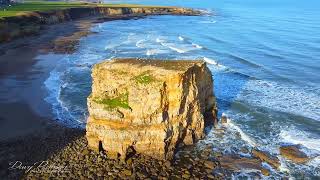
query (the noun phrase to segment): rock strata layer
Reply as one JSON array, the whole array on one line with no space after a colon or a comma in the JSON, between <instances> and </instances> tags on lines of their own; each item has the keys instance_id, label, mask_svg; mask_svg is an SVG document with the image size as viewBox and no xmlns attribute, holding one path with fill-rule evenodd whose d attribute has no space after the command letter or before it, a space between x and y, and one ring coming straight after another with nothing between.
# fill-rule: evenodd
<instances>
[{"instance_id":1,"label":"rock strata layer","mask_svg":"<svg viewBox=\"0 0 320 180\"><path fill-rule=\"evenodd\" d=\"M88 144L91 149L106 151L109 156L114 158L118 157L125 158L129 150L133 151L161 159L172 159L174 154L179 146L185 144L189 145L204 137L204 129L207 125L216 121L216 103L213 91L213 82L211 73L204 61L174 61L152 60L126 59L118 59L110 61L106 61L94 66L92 73L93 83L92 88L92 92L88 99L87 103L90 116L89 117L86 125Z\"/></svg>"}]
</instances>

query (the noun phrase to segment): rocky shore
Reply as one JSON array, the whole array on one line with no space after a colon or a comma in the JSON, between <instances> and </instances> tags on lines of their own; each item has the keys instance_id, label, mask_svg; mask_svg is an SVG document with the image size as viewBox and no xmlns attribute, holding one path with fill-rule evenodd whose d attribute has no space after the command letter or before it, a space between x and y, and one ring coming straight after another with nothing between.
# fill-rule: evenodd
<instances>
[{"instance_id":1,"label":"rocky shore","mask_svg":"<svg viewBox=\"0 0 320 180\"><path fill-rule=\"evenodd\" d=\"M89 149L86 138L82 137L69 144L61 151L51 157L45 162L48 166L40 167L36 167L24 176L23 179L44 179L61 177L59 178L84 179L125 179L161 179L225 179L224 175L220 172L219 173L220 167L219 162L212 159L210 159L210 149L205 149L201 151L182 151L174 161L159 160L148 156L141 155L141 154L132 156L124 161L117 159L110 159L102 152L98 153Z\"/></svg>"},{"instance_id":2,"label":"rocky shore","mask_svg":"<svg viewBox=\"0 0 320 180\"><path fill-rule=\"evenodd\" d=\"M1 167L0 176L9 179L54 179L58 178L81 179L229 179L234 173L238 173L246 169L255 170L250 175L256 179L261 179L271 175L271 171L261 164L264 163L269 163L277 172L280 164L278 158L265 152L255 149L242 151L251 154L251 157L246 157L233 154L226 154L213 150L214 145L198 146L187 146L179 148L179 151L172 160L162 160L150 156L137 153L125 159L117 159L111 158L103 151L98 152L91 149L86 138L84 130L66 128L55 124L47 125L46 133L27 136L13 143L2 143L1 155ZM8 165L3 163L8 161ZM293 147L285 147L288 149ZM284 173L282 177L286 177Z\"/></svg>"}]
</instances>

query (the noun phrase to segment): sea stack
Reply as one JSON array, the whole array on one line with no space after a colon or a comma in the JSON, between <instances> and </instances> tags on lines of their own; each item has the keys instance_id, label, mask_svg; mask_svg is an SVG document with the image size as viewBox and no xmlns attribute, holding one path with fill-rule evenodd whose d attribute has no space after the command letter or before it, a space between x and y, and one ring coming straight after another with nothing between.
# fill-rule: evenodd
<instances>
[{"instance_id":1,"label":"sea stack","mask_svg":"<svg viewBox=\"0 0 320 180\"><path fill-rule=\"evenodd\" d=\"M116 59L109 61L105 61L94 66L92 72L92 92L88 99L87 103L90 116L87 121L86 132L89 147L94 150L106 152L109 157L124 159L129 151L145 154L160 159L172 159L174 154L181 145L190 145L196 142L205 136L204 128L216 121L217 108L213 90L213 82L212 75L205 62L201 61L183 60L184 61L168 60L124 59Z\"/></svg>"}]
</instances>

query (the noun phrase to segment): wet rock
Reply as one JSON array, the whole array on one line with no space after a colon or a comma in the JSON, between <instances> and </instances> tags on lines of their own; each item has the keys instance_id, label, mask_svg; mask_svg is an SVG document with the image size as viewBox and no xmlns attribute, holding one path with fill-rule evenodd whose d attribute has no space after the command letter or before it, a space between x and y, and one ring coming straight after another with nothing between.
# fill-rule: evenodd
<instances>
[{"instance_id":1,"label":"wet rock","mask_svg":"<svg viewBox=\"0 0 320 180\"><path fill-rule=\"evenodd\" d=\"M53 51L56 53L70 54L74 52L76 50L79 43L80 38L83 37L87 36L92 32L88 31L81 31L79 32L75 32L73 35L65 37L60 37L53 41Z\"/></svg>"},{"instance_id":2,"label":"wet rock","mask_svg":"<svg viewBox=\"0 0 320 180\"><path fill-rule=\"evenodd\" d=\"M264 176L269 176L270 174L269 170L268 170L264 168L263 169L262 167L261 172Z\"/></svg>"},{"instance_id":3,"label":"wet rock","mask_svg":"<svg viewBox=\"0 0 320 180\"><path fill-rule=\"evenodd\" d=\"M138 172L137 171L137 176L142 179L143 178L147 177L142 173Z\"/></svg>"},{"instance_id":4,"label":"wet rock","mask_svg":"<svg viewBox=\"0 0 320 180\"><path fill-rule=\"evenodd\" d=\"M251 158L242 157L235 155L226 155L221 157L220 156L219 160L221 167L227 169L231 171L239 171L242 169L254 169L261 170L262 168L260 160Z\"/></svg>"},{"instance_id":5,"label":"wet rock","mask_svg":"<svg viewBox=\"0 0 320 180\"><path fill-rule=\"evenodd\" d=\"M239 150L241 150L241 152L246 154L250 152L249 151L246 147L243 147Z\"/></svg>"},{"instance_id":6,"label":"wet rock","mask_svg":"<svg viewBox=\"0 0 320 180\"><path fill-rule=\"evenodd\" d=\"M228 120L227 116L223 113L220 120L221 123L224 124L228 122Z\"/></svg>"},{"instance_id":7,"label":"wet rock","mask_svg":"<svg viewBox=\"0 0 320 180\"><path fill-rule=\"evenodd\" d=\"M209 169L214 169L215 167L215 163L211 161L205 161L204 164L205 167Z\"/></svg>"},{"instance_id":8,"label":"wet rock","mask_svg":"<svg viewBox=\"0 0 320 180\"><path fill-rule=\"evenodd\" d=\"M280 155L296 163L305 163L310 160L310 159L305 153L301 151L298 145L289 145L287 146L281 146L280 149Z\"/></svg>"},{"instance_id":9,"label":"wet rock","mask_svg":"<svg viewBox=\"0 0 320 180\"><path fill-rule=\"evenodd\" d=\"M124 175L127 176L131 176L132 175L132 171L130 170L125 169L123 172Z\"/></svg>"},{"instance_id":10,"label":"wet rock","mask_svg":"<svg viewBox=\"0 0 320 180\"><path fill-rule=\"evenodd\" d=\"M164 163L165 167L170 168L171 166L171 162L169 161L167 161Z\"/></svg>"},{"instance_id":11,"label":"wet rock","mask_svg":"<svg viewBox=\"0 0 320 180\"><path fill-rule=\"evenodd\" d=\"M253 149L252 152L253 157L255 157L261 160L262 161L267 163L271 165L273 168L278 169L280 166L281 165L280 162L278 158L270 155L269 153L255 149Z\"/></svg>"},{"instance_id":12,"label":"wet rock","mask_svg":"<svg viewBox=\"0 0 320 180\"><path fill-rule=\"evenodd\" d=\"M205 171L207 174L211 174L212 173L212 169L205 169Z\"/></svg>"},{"instance_id":13,"label":"wet rock","mask_svg":"<svg viewBox=\"0 0 320 180\"><path fill-rule=\"evenodd\" d=\"M183 175L182 173L182 178L187 179L191 178L190 177L190 174L188 173L184 173Z\"/></svg>"},{"instance_id":14,"label":"wet rock","mask_svg":"<svg viewBox=\"0 0 320 180\"><path fill-rule=\"evenodd\" d=\"M183 159L179 165L172 161L171 167L169 161L161 161L152 157L140 154L136 154L129 159L133 160L134 165L130 166L125 162L112 159L106 159L104 154L89 150L89 152L86 156L86 160L79 160L80 157L87 145L86 138L84 137L80 137L81 143L73 142L69 144L59 152L53 155L49 160L49 164L57 164L62 166L66 165L70 173L42 173L44 174L36 173L29 173L25 179L55 179L59 177L66 179L141 179L182 179L182 177L185 179L219 179L217 178L223 175L216 173L218 165L214 160L215 165L214 169L212 169L205 166L205 160L198 157L196 162L195 159L193 164L187 163ZM187 161L194 157L198 153L186 151L184 148L183 153L189 154ZM197 150L195 151L200 154L201 153ZM102 161L97 161L98 159L102 159ZM189 149L194 151L195 148ZM20 178L12 178L16 180ZM183 154L181 157L184 158Z\"/></svg>"},{"instance_id":15,"label":"wet rock","mask_svg":"<svg viewBox=\"0 0 320 180\"><path fill-rule=\"evenodd\" d=\"M125 158L128 150L132 148L138 153L147 155L161 159L172 159L177 146L184 144L188 145L194 143L205 136L204 130L205 126L213 122L216 117L216 102L213 93L212 75L205 62L201 61L182 61L127 59L118 59L116 60L108 61L95 65L92 72L93 82L91 95L88 98L88 108L90 115L87 122L87 134L88 144L90 148L95 150L106 151L111 158Z\"/></svg>"},{"instance_id":16,"label":"wet rock","mask_svg":"<svg viewBox=\"0 0 320 180\"><path fill-rule=\"evenodd\" d=\"M127 165L131 166L133 162L132 158L129 158L126 162Z\"/></svg>"}]
</instances>

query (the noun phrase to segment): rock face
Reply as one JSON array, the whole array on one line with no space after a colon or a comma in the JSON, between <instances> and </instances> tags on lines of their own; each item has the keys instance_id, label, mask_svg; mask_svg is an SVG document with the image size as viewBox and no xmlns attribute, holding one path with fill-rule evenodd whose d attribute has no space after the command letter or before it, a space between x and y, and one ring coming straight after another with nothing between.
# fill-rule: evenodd
<instances>
[{"instance_id":1,"label":"rock face","mask_svg":"<svg viewBox=\"0 0 320 180\"><path fill-rule=\"evenodd\" d=\"M293 145L289 145L287 146L281 146L280 149L280 155L296 163L305 163L311 159L303 152L299 149L299 146Z\"/></svg>"},{"instance_id":2,"label":"rock face","mask_svg":"<svg viewBox=\"0 0 320 180\"><path fill-rule=\"evenodd\" d=\"M93 82L92 89L92 93L88 98L87 104L90 115L88 119L86 128L89 147L96 150L105 150L109 156L125 158L128 149L160 159L171 159L180 144L192 144L204 137L204 129L206 125L215 122L216 118L216 102L213 93L213 82L210 70L206 67L206 63L202 61L174 61L152 60L124 59L117 59L110 61L106 61L94 66L92 73Z\"/></svg>"}]
</instances>

